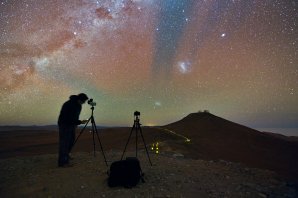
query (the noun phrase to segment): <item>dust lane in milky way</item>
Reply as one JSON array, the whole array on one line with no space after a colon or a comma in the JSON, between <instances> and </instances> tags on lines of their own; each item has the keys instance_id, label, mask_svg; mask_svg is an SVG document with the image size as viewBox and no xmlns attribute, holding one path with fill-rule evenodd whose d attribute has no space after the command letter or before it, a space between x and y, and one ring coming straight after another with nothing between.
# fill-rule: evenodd
<instances>
[{"instance_id":1,"label":"dust lane in milky way","mask_svg":"<svg viewBox=\"0 0 298 198\"><path fill-rule=\"evenodd\" d=\"M150 125L165 124L179 119L191 112L207 109L212 113L250 126L263 127L295 127L298 122L298 100L297 17L297 3L293 1L273 1L267 2L252 0L213 0L209 1L199 0L134 0L96 1L92 0L72 1L38 1L34 0L10 1L1 0L0 7L0 110L0 124L55 124L62 103L68 99L69 95L84 92L98 102L95 113L98 125L131 125L134 110L141 111L143 124ZM85 105L81 117L85 118L89 116L91 110Z\"/></svg>"}]
</instances>

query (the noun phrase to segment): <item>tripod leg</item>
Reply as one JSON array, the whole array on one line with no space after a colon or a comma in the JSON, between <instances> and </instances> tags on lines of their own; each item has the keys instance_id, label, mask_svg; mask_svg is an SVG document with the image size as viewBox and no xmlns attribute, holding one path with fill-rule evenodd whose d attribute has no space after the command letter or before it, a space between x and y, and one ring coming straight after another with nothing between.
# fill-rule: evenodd
<instances>
[{"instance_id":1,"label":"tripod leg","mask_svg":"<svg viewBox=\"0 0 298 198\"><path fill-rule=\"evenodd\" d=\"M152 164L151 160L149 156L148 150L146 145L145 140L143 136L142 130L139 124L138 127L140 131L141 136L146 150L147 156L151 166L152 166Z\"/></svg>"},{"instance_id":2,"label":"tripod leg","mask_svg":"<svg viewBox=\"0 0 298 198\"><path fill-rule=\"evenodd\" d=\"M135 133L136 137L136 159L137 157L138 143L138 125L136 125L136 130L135 131L136 135Z\"/></svg>"},{"instance_id":3,"label":"tripod leg","mask_svg":"<svg viewBox=\"0 0 298 198\"><path fill-rule=\"evenodd\" d=\"M95 129L94 125L95 125L93 117L92 118L91 120L92 124L92 132L93 140L93 144L94 158L95 156L95 136L94 132L95 134Z\"/></svg>"},{"instance_id":4,"label":"tripod leg","mask_svg":"<svg viewBox=\"0 0 298 198\"><path fill-rule=\"evenodd\" d=\"M75 140L70 150L70 152L71 152L74 146L78 140L80 136L81 136L85 129L91 119L91 117L90 117L83 128L80 132L76 139Z\"/></svg>"},{"instance_id":5,"label":"tripod leg","mask_svg":"<svg viewBox=\"0 0 298 198\"><path fill-rule=\"evenodd\" d=\"M94 120L93 124L94 122L94 127L97 137L98 140L100 145L101 149L105 162L106 166L108 166L106 158L104 152L100 139L98 133L97 128Z\"/></svg>"},{"instance_id":6,"label":"tripod leg","mask_svg":"<svg viewBox=\"0 0 298 198\"><path fill-rule=\"evenodd\" d=\"M135 127L135 123L132 128L128 139L125 147L123 151L123 153L121 157L121 161L122 160L125 152L128 144L130 140L133 130Z\"/></svg>"}]
</instances>

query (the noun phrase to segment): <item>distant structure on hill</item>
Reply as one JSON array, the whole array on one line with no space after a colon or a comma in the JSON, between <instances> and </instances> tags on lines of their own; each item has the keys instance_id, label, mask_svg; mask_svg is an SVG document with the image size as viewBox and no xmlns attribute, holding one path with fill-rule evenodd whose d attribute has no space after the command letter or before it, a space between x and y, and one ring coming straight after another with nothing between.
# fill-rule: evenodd
<instances>
[{"instance_id":1,"label":"distant structure on hill","mask_svg":"<svg viewBox=\"0 0 298 198\"><path fill-rule=\"evenodd\" d=\"M210 113L210 111L208 110L202 110L204 111L200 110L196 113Z\"/></svg>"}]
</instances>

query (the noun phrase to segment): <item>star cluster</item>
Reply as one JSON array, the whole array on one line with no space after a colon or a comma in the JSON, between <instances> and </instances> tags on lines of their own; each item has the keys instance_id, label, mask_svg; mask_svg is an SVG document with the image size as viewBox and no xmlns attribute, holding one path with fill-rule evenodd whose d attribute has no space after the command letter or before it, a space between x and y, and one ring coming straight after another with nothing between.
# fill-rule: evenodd
<instances>
[{"instance_id":1,"label":"star cluster","mask_svg":"<svg viewBox=\"0 0 298 198\"><path fill-rule=\"evenodd\" d=\"M0 124L55 124L62 104L71 95L83 92L96 101L95 117L99 125L131 125L133 121L133 113L136 109L141 112L143 125L160 125L175 121L190 113L205 109L219 116L254 127L296 127L298 122L298 33L297 26L298 20L297 1L274 0L270 1L244 0L82 0L67 1L59 0L53 1L39 0L0 0ZM85 105L80 118L88 118L91 110Z\"/></svg>"}]
</instances>

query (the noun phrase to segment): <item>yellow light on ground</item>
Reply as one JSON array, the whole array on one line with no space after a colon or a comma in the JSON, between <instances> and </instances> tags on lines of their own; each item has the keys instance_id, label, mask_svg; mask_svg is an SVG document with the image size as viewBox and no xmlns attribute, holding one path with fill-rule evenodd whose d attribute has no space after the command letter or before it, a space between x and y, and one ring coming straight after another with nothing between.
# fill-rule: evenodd
<instances>
[{"instance_id":1,"label":"yellow light on ground","mask_svg":"<svg viewBox=\"0 0 298 198\"><path fill-rule=\"evenodd\" d=\"M186 139L186 142L190 142L191 140L190 139Z\"/></svg>"},{"instance_id":2,"label":"yellow light on ground","mask_svg":"<svg viewBox=\"0 0 298 198\"><path fill-rule=\"evenodd\" d=\"M159 149L158 145L159 147L159 142L155 142L157 143L153 143L151 149L153 152L154 150L156 154L159 154Z\"/></svg>"}]
</instances>

